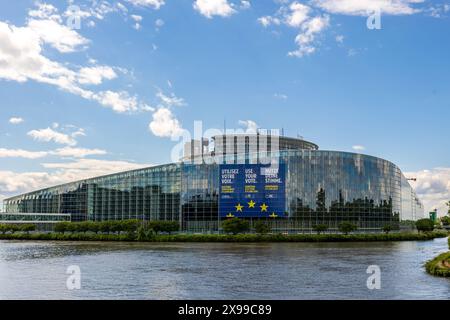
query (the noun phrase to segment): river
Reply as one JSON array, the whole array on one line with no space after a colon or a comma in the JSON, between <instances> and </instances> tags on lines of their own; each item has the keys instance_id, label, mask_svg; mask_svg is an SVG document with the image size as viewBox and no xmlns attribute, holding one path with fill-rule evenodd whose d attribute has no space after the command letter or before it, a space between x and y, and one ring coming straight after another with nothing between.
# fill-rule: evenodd
<instances>
[{"instance_id":1,"label":"river","mask_svg":"<svg viewBox=\"0 0 450 320\"><path fill-rule=\"evenodd\" d=\"M42 242L0 241L0 299L450 299L450 280L431 276L425 273L423 265L425 261L447 250L447 239L436 239L431 241L351 243L121 243L85 242ZM368 290L367 280L370 275L365 272L370 265L379 265L381 289ZM81 289L69 290L65 282L69 276L66 272L69 266L79 266Z\"/></svg>"}]
</instances>

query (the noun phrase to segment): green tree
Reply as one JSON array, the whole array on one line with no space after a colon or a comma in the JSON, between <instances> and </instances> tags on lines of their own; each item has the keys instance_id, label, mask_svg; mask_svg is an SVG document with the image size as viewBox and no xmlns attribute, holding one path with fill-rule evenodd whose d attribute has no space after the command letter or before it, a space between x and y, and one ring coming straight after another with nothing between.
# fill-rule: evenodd
<instances>
[{"instance_id":1,"label":"green tree","mask_svg":"<svg viewBox=\"0 0 450 320\"><path fill-rule=\"evenodd\" d=\"M421 219L417 221L416 222L416 227L419 232L423 232L432 231L434 230L434 221L430 220L432 219L424 218L426 219Z\"/></svg>"},{"instance_id":2,"label":"green tree","mask_svg":"<svg viewBox=\"0 0 450 320\"><path fill-rule=\"evenodd\" d=\"M393 228L392 227L390 224L387 224L383 226L383 231L387 234L389 234L390 230L391 232Z\"/></svg>"},{"instance_id":3,"label":"green tree","mask_svg":"<svg viewBox=\"0 0 450 320\"><path fill-rule=\"evenodd\" d=\"M321 234L321 232L324 232L328 230L328 226L325 224L318 224L313 226L313 230L317 232L317 234Z\"/></svg>"},{"instance_id":4,"label":"green tree","mask_svg":"<svg viewBox=\"0 0 450 320\"><path fill-rule=\"evenodd\" d=\"M236 218L232 218L226 220L222 222L222 227L224 232L229 233L236 234L245 232L249 230L249 225L248 221L242 219Z\"/></svg>"},{"instance_id":5,"label":"green tree","mask_svg":"<svg viewBox=\"0 0 450 320\"><path fill-rule=\"evenodd\" d=\"M352 232L356 230L357 230L357 226L354 224L350 222L343 222L338 225L339 231L347 235Z\"/></svg>"},{"instance_id":6,"label":"green tree","mask_svg":"<svg viewBox=\"0 0 450 320\"><path fill-rule=\"evenodd\" d=\"M254 226L255 232L259 234L266 234L270 232L271 232L271 227L266 223L262 221L257 221Z\"/></svg>"}]
</instances>

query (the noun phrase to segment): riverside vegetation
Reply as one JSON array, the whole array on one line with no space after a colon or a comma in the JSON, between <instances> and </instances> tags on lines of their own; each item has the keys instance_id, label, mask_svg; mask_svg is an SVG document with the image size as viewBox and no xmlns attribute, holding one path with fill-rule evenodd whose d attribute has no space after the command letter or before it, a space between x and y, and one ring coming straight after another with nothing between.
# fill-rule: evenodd
<instances>
[{"instance_id":1,"label":"riverside vegetation","mask_svg":"<svg viewBox=\"0 0 450 320\"><path fill-rule=\"evenodd\" d=\"M450 277L450 251L439 255L425 264L425 268L428 273L435 276L446 277ZM450 239L449 237L448 243L450 249Z\"/></svg>"},{"instance_id":2,"label":"riverside vegetation","mask_svg":"<svg viewBox=\"0 0 450 320\"><path fill-rule=\"evenodd\" d=\"M402 232L390 233L392 227L386 225L383 229L384 233L360 234L351 233L357 230L357 226L349 222L343 222L338 227L340 234L334 233L326 233L329 228L325 225L318 225L313 228L318 234L289 234L273 233L269 224L259 220L254 226L254 230L250 230L250 224L243 219L233 218L225 220L222 224L223 234L195 234L179 233L179 223L175 221L148 221L132 220L95 222L91 221L79 222L61 222L56 224L53 232L37 232L34 225L0 224L0 239L8 240L56 240L79 241L137 241L160 242L339 242L362 241L400 241L429 240L439 237L446 237L449 233L442 231L434 231L428 227L423 227L421 223L417 223L418 233L410 232Z\"/></svg>"}]
</instances>

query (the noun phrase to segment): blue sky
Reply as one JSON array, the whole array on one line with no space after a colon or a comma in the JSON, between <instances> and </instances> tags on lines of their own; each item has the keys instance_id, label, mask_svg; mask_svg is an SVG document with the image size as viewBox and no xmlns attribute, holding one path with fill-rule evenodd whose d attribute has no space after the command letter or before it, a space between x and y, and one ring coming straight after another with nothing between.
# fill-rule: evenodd
<instances>
[{"instance_id":1,"label":"blue sky","mask_svg":"<svg viewBox=\"0 0 450 320\"><path fill-rule=\"evenodd\" d=\"M202 120L204 129L222 127L225 119L229 128L248 127L283 128L286 135L295 136L299 134L316 143L323 149L361 152L394 161L409 176L417 177L416 189L429 209L437 207L444 213L444 200L450 200L450 159L448 124L450 116L450 27L450 1L384 0L322 0L300 1L276 0L247 1L233 0L204 0L42 1L22 0L0 4L0 198L42 187L91 176L171 161L171 151L183 129L192 132L195 120ZM368 29L368 16L377 17L378 12L381 20L381 29Z\"/></svg>"}]
</instances>

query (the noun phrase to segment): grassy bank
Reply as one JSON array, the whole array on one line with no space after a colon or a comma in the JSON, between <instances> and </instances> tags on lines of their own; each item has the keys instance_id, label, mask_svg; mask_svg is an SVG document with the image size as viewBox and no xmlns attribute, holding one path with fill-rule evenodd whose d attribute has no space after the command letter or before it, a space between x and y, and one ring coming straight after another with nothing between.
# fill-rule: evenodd
<instances>
[{"instance_id":1,"label":"grassy bank","mask_svg":"<svg viewBox=\"0 0 450 320\"><path fill-rule=\"evenodd\" d=\"M446 252L427 262L425 266L427 272L432 275L437 276L446 277L450 277L450 252Z\"/></svg>"},{"instance_id":2,"label":"grassy bank","mask_svg":"<svg viewBox=\"0 0 450 320\"><path fill-rule=\"evenodd\" d=\"M240 234L236 235L226 234L217 235L199 234L175 234L171 235L165 234L161 234L157 235L153 234L143 236L136 233L112 234L78 233L12 233L0 234L0 240L43 240L66 241L128 241L151 242L362 242L385 241L419 241L430 240L437 238L447 237L449 233L436 231L437 232L415 233L368 234L351 234L347 235L339 234L299 234L293 235L271 234L262 235L254 234Z\"/></svg>"},{"instance_id":3,"label":"grassy bank","mask_svg":"<svg viewBox=\"0 0 450 320\"><path fill-rule=\"evenodd\" d=\"M430 274L436 276L446 277L450 277L450 251L445 253L444 253L429 261L425 264L426 271ZM450 247L450 239L449 237L448 241L449 249Z\"/></svg>"}]
</instances>

